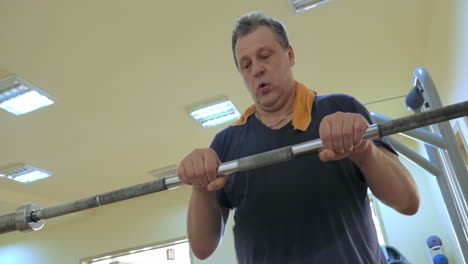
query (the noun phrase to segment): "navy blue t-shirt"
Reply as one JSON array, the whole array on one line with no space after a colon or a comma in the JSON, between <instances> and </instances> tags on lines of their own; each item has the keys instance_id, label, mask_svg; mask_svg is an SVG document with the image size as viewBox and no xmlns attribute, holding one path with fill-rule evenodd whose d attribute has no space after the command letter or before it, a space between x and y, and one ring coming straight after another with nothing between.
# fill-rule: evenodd
<instances>
[{"instance_id":1,"label":"navy blue t-shirt","mask_svg":"<svg viewBox=\"0 0 468 264\"><path fill-rule=\"evenodd\" d=\"M373 223L367 193L368 187L360 170L347 158L339 161L321 162L316 152L290 161L244 172L233 173L229 176L225 187L217 192L217 197L220 204L226 208L235 209L235 224L233 229L238 262L242 264L290 264L322 264L326 263L353 264L382 264L387 263L378 243L375 227ZM228 127L217 134L211 146L223 162L319 138L319 125L323 117L338 111L360 113L372 123L367 110L351 96L339 94L316 97L312 111L312 120L306 131L295 130L291 122L278 130L271 129L262 124L254 115L250 116L245 125ZM388 144L383 138L373 141L377 144Z\"/></svg>"}]
</instances>

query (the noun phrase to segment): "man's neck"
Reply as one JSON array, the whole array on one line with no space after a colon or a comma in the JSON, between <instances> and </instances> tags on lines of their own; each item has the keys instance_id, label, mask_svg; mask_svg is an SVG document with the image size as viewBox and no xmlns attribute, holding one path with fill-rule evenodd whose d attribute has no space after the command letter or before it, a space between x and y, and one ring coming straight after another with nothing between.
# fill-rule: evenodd
<instances>
[{"instance_id":1,"label":"man's neck","mask_svg":"<svg viewBox=\"0 0 468 264\"><path fill-rule=\"evenodd\" d=\"M271 109L267 109L257 105L256 112L257 118L264 124L269 127L274 128L278 128L282 127L288 123L292 118L293 114L292 113L294 105L295 97L296 96L295 87L292 90L292 94L285 100L283 104L278 107Z\"/></svg>"}]
</instances>

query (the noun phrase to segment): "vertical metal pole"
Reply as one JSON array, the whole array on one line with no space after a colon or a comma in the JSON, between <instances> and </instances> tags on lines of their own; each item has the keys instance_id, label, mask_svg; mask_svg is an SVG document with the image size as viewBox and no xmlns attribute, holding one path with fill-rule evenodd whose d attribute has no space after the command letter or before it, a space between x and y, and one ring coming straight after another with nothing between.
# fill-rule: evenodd
<instances>
[{"instance_id":1,"label":"vertical metal pole","mask_svg":"<svg viewBox=\"0 0 468 264\"><path fill-rule=\"evenodd\" d=\"M428 153L430 160L438 166L443 172L437 179L446 206L452 223L464 262L468 259L468 209L467 205L468 185L468 171L461 157L461 154L454 137L454 134L449 122L442 122L435 125L430 125L430 130L435 133L440 133L446 141L448 146L447 150L442 150L425 144L425 147ZM421 108L421 111L440 109L442 104L434 83L429 73L424 68L420 67L414 71L414 86L421 92L425 102Z\"/></svg>"}]
</instances>

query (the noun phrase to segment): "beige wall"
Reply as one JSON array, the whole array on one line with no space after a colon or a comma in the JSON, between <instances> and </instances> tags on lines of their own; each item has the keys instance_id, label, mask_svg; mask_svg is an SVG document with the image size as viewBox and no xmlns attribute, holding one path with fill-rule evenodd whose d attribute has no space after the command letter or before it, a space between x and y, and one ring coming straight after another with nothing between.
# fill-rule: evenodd
<instances>
[{"instance_id":1,"label":"beige wall","mask_svg":"<svg viewBox=\"0 0 468 264\"><path fill-rule=\"evenodd\" d=\"M467 1L461 0L449 0L445 1L435 1L432 24L427 48L425 53L424 64L430 72L436 84L443 103L448 104L468 100L468 5Z\"/></svg>"}]
</instances>

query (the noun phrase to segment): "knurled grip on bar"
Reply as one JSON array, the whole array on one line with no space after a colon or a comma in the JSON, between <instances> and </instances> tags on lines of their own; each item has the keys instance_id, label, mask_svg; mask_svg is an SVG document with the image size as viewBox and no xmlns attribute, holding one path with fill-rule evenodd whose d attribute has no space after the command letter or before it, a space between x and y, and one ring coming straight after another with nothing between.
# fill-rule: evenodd
<instances>
[{"instance_id":1,"label":"knurled grip on bar","mask_svg":"<svg viewBox=\"0 0 468 264\"><path fill-rule=\"evenodd\" d=\"M6 233L9 232L16 231L16 223L15 219L16 217L16 213L13 213L9 214L0 216L0 234Z\"/></svg>"},{"instance_id":2,"label":"knurled grip on bar","mask_svg":"<svg viewBox=\"0 0 468 264\"><path fill-rule=\"evenodd\" d=\"M161 191L167 189L163 180L152 181L113 191L69 202L46 208L38 211L32 212L31 218L35 221L42 219L47 219L80 211L97 207L104 205L121 201L140 196Z\"/></svg>"},{"instance_id":3,"label":"knurled grip on bar","mask_svg":"<svg viewBox=\"0 0 468 264\"><path fill-rule=\"evenodd\" d=\"M379 133L381 136L385 136L394 134L429 125L446 121L460 117L468 115L468 100L463 102L459 103L428 111L419 113L409 116L392 120L382 123L378 125L379 129Z\"/></svg>"},{"instance_id":4,"label":"knurled grip on bar","mask_svg":"<svg viewBox=\"0 0 468 264\"><path fill-rule=\"evenodd\" d=\"M261 153L238 159L238 171L244 171L262 167L282 162L290 160L294 158L294 154L293 154L291 146L281 148Z\"/></svg>"}]
</instances>

